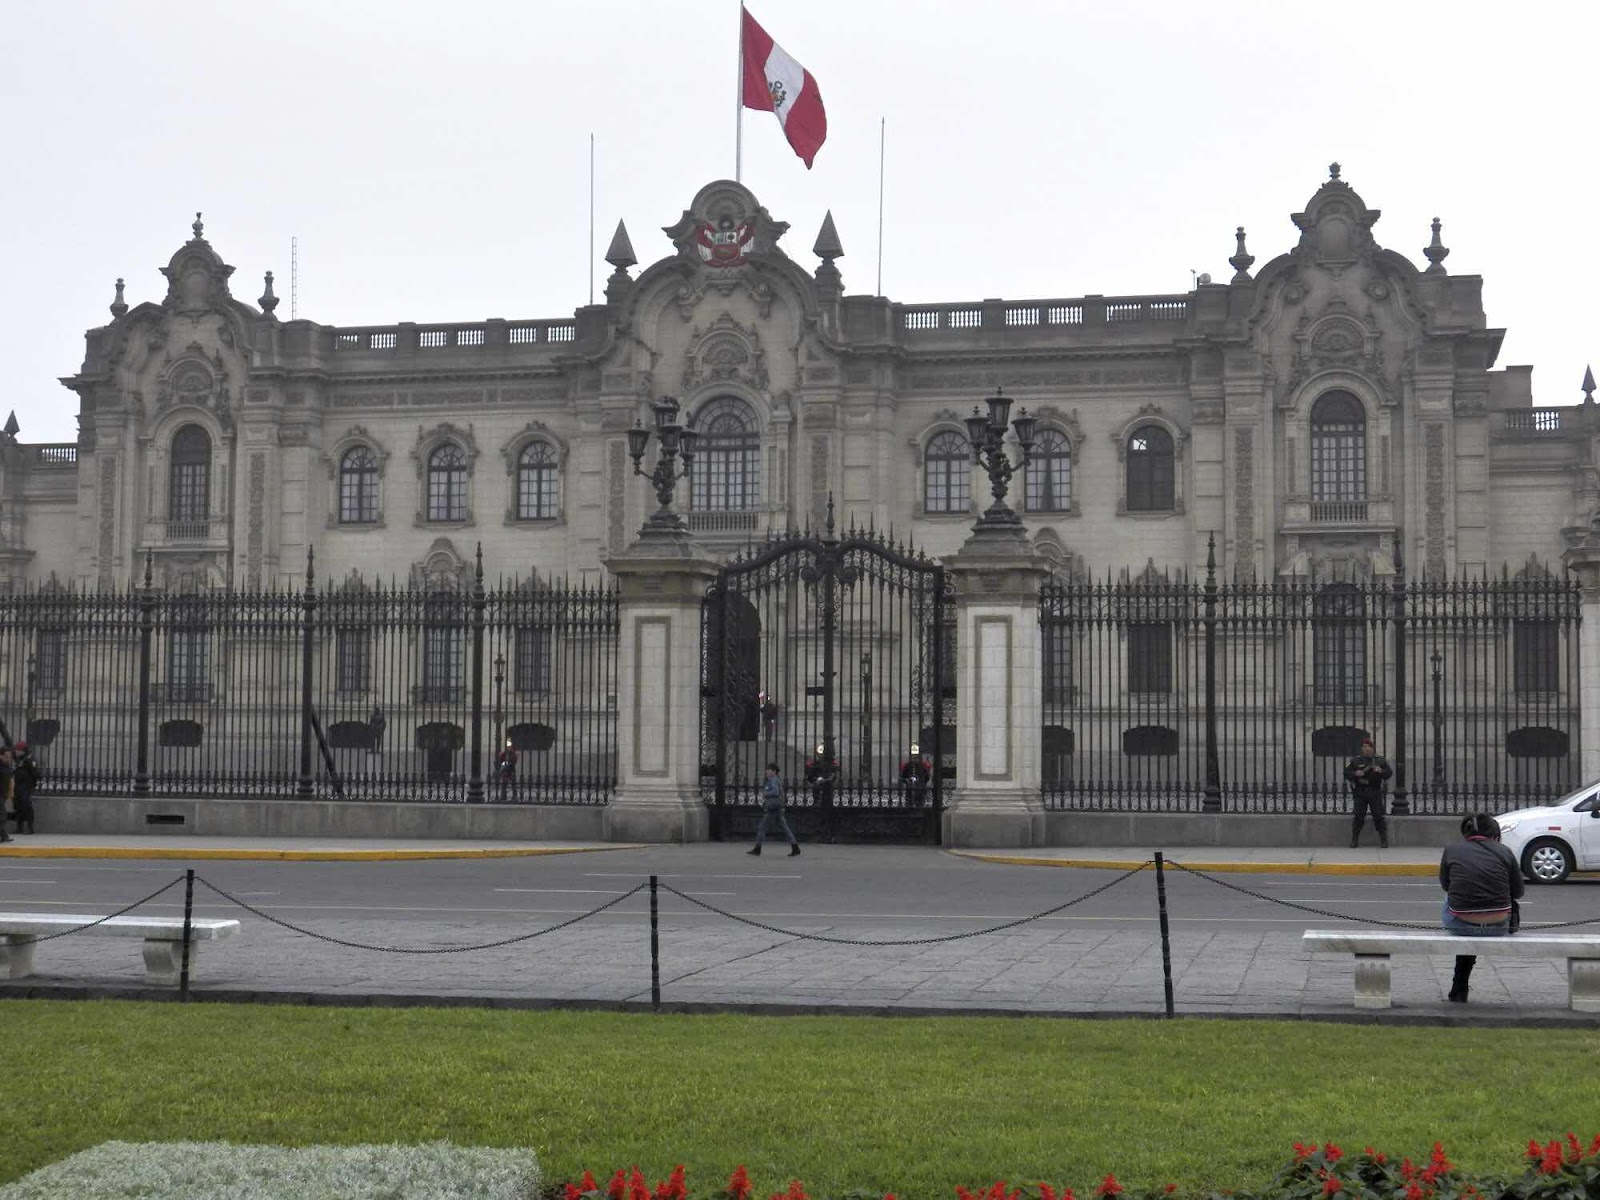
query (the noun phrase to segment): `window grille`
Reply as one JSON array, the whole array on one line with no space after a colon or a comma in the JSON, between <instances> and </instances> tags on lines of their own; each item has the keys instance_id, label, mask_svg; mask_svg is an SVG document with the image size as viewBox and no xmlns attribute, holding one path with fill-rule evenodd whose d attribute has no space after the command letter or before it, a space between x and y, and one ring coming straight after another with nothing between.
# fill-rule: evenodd
<instances>
[{"instance_id":1,"label":"window grille","mask_svg":"<svg viewBox=\"0 0 1600 1200\"><path fill-rule=\"evenodd\" d=\"M1167 431L1159 426L1148 425L1135 430L1130 437L1126 457L1126 509L1131 512L1166 512L1175 509L1175 476L1173 439Z\"/></svg>"},{"instance_id":2,"label":"window grille","mask_svg":"<svg viewBox=\"0 0 1600 1200\"><path fill-rule=\"evenodd\" d=\"M966 437L953 431L945 431L937 434L929 441L924 460L925 511L932 513L956 513L969 512L971 508L970 479L972 448Z\"/></svg>"}]
</instances>

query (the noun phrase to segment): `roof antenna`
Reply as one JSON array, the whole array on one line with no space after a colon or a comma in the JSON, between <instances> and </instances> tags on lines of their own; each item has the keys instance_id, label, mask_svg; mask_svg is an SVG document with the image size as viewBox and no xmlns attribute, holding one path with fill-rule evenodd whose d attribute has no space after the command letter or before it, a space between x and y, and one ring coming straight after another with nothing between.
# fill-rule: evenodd
<instances>
[{"instance_id":1,"label":"roof antenna","mask_svg":"<svg viewBox=\"0 0 1600 1200\"><path fill-rule=\"evenodd\" d=\"M296 235L291 240L291 320L297 319L298 273L298 239Z\"/></svg>"}]
</instances>

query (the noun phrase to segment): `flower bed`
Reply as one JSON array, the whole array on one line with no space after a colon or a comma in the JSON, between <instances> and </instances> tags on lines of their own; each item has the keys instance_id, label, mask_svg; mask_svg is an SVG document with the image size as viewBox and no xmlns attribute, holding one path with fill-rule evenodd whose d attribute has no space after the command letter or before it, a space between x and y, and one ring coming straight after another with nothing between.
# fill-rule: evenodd
<instances>
[{"instance_id":1,"label":"flower bed","mask_svg":"<svg viewBox=\"0 0 1600 1200\"><path fill-rule=\"evenodd\" d=\"M1586 1145L1570 1132L1563 1138L1527 1142L1524 1171L1512 1178L1464 1173L1451 1163L1441 1143L1436 1142L1424 1163L1367 1148L1349 1154L1333 1143L1294 1144L1294 1157L1263 1190L1208 1193L1211 1200L1224 1196L1237 1200L1600 1200L1600 1133ZM541 1200L691 1200L684 1166L678 1165L667 1179L651 1188L638 1168L616 1170L605 1188L587 1171L580 1181L546 1186ZM1072 1186L1039 1182L1013 1184L1001 1180L975 1188L953 1184L955 1200L1079 1200ZM1174 1184L1132 1191L1109 1173L1082 1194L1095 1200L1166 1200L1179 1194ZM724 1187L694 1196L693 1200L755 1200L754 1189L744 1165L737 1168ZM801 1180L792 1180L784 1191L771 1193L770 1200L826 1200L808 1195ZM880 1193L869 1188L844 1192L837 1200L879 1200ZM880 1200L904 1200L889 1191Z\"/></svg>"}]
</instances>

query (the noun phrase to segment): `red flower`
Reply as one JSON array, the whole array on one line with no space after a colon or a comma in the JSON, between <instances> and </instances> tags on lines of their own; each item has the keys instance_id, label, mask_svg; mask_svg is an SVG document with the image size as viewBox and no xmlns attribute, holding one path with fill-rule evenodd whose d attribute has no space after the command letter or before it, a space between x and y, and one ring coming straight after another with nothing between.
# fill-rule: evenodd
<instances>
[{"instance_id":1,"label":"red flower","mask_svg":"<svg viewBox=\"0 0 1600 1200\"><path fill-rule=\"evenodd\" d=\"M1323 1195L1330 1198L1342 1189L1342 1182L1336 1177L1330 1177L1325 1182L1323 1186Z\"/></svg>"},{"instance_id":2,"label":"red flower","mask_svg":"<svg viewBox=\"0 0 1600 1200\"><path fill-rule=\"evenodd\" d=\"M627 1190L626 1176L624 1170L618 1167L610 1182L608 1188L608 1194L611 1200L624 1200Z\"/></svg>"},{"instance_id":3,"label":"red flower","mask_svg":"<svg viewBox=\"0 0 1600 1200\"><path fill-rule=\"evenodd\" d=\"M1112 1197L1122 1194L1125 1189L1118 1183L1113 1174L1108 1174L1097 1187L1094 1194L1097 1197Z\"/></svg>"},{"instance_id":4,"label":"red flower","mask_svg":"<svg viewBox=\"0 0 1600 1200\"><path fill-rule=\"evenodd\" d=\"M1553 1140L1545 1147L1539 1169L1544 1173L1554 1175L1560 1172L1563 1162L1562 1143L1558 1140Z\"/></svg>"},{"instance_id":5,"label":"red flower","mask_svg":"<svg viewBox=\"0 0 1600 1200\"><path fill-rule=\"evenodd\" d=\"M1333 1143L1329 1142L1324 1147L1324 1154L1327 1162L1334 1163L1344 1156L1343 1151Z\"/></svg>"},{"instance_id":6,"label":"red flower","mask_svg":"<svg viewBox=\"0 0 1600 1200\"><path fill-rule=\"evenodd\" d=\"M1423 1200L1426 1194L1423 1189L1419 1184L1413 1182L1408 1184L1405 1192L1406 1200Z\"/></svg>"},{"instance_id":7,"label":"red flower","mask_svg":"<svg viewBox=\"0 0 1600 1200\"><path fill-rule=\"evenodd\" d=\"M1040 1200L1058 1200L1055 1190L1046 1182L1040 1181L1037 1185L1040 1196Z\"/></svg>"},{"instance_id":8,"label":"red flower","mask_svg":"<svg viewBox=\"0 0 1600 1200\"><path fill-rule=\"evenodd\" d=\"M1536 1140L1530 1138L1524 1153L1525 1158L1535 1161L1539 1160L1542 1156L1542 1149Z\"/></svg>"},{"instance_id":9,"label":"red flower","mask_svg":"<svg viewBox=\"0 0 1600 1200\"><path fill-rule=\"evenodd\" d=\"M1294 1160L1297 1164L1304 1161L1317 1151L1318 1147L1315 1143L1308 1146L1300 1142L1295 1142L1293 1146L1294 1154Z\"/></svg>"},{"instance_id":10,"label":"red flower","mask_svg":"<svg viewBox=\"0 0 1600 1200\"><path fill-rule=\"evenodd\" d=\"M1575 1133L1569 1132L1566 1136L1568 1149L1567 1158L1568 1163L1576 1163L1581 1161L1583 1157L1583 1149Z\"/></svg>"},{"instance_id":11,"label":"red flower","mask_svg":"<svg viewBox=\"0 0 1600 1200\"><path fill-rule=\"evenodd\" d=\"M793 1178L785 1194L785 1200L809 1200L799 1180Z\"/></svg>"},{"instance_id":12,"label":"red flower","mask_svg":"<svg viewBox=\"0 0 1600 1200\"><path fill-rule=\"evenodd\" d=\"M1444 1151L1441 1142L1435 1142L1429 1166L1434 1170L1436 1175L1450 1172L1453 1168Z\"/></svg>"},{"instance_id":13,"label":"red flower","mask_svg":"<svg viewBox=\"0 0 1600 1200\"><path fill-rule=\"evenodd\" d=\"M654 1200L686 1200L687 1194L684 1165L677 1164L667 1180L658 1184L654 1193Z\"/></svg>"},{"instance_id":14,"label":"red flower","mask_svg":"<svg viewBox=\"0 0 1600 1200\"><path fill-rule=\"evenodd\" d=\"M1593 1156L1600 1155L1600 1134L1596 1134L1588 1149L1588 1155Z\"/></svg>"},{"instance_id":15,"label":"red flower","mask_svg":"<svg viewBox=\"0 0 1600 1200\"><path fill-rule=\"evenodd\" d=\"M956 1185L955 1190L958 1200L975 1200L973 1194L964 1187L960 1185Z\"/></svg>"},{"instance_id":16,"label":"red flower","mask_svg":"<svg viewBox=\"0 0 1600 1200\"><path fill-rule=\"evenodd\" d=\"M1410 1181L1414 1180L1417 1174L1417 1169L1408 1157L1403 1159L1400 1170L1402 1180L1406 1181Z\"/></svg>"},{"instance_id":17,"label":"red flower","mask_svg":"<svg viewBox=\"0 0 1600 1200\"><path fill-rule=\"evenodd\" d=\"M585 1170L579 1186L581 1191L586 1193L599 1192L599 1187L591 1171Z\"/></svg>"},{"instance_id":18,"label":"red flower","mask_svg":"<svg viewBox=\"0 0 1600 1200\"><path fill-rule=\"evenodd\" d=\"M744 1164L739 1164L731 1176L727 1188L727 1193L731 1200L748 1200L753 1189Z\"/></svg>"},{"instance_id":19,"label":"red flower","mask_svg":"<svg viewBox=\"0 0 1600 1200\"><path fill-rule=\"evenodd\" d=\"M580 1200L582 1193L579 1187L569 1181L565 1185L565 1200Z\"/></svg>"},{"instance_id":20,"label":"red flower","mask_svg":"<svg viewBox=\"0 0 1600 1200\"><path fill-rule=\"evenodd\" d=\"M1177 1187L1176 1183L1168 1183L1163 1190L1165 1194L1171 1195L1176 1191Z\"/></svg>"},{"instance_id":21,"label":"red flower","mask_svg":"<svg viewBox=\"0 0 1600 1200\"><path fill-rule=\"evenodd\" d=\"M628 1194L629 1200L652 1200L651 1192L642 1173L637 1166L633 1166L628 1183Z\"/></svg>"}]
</instances>

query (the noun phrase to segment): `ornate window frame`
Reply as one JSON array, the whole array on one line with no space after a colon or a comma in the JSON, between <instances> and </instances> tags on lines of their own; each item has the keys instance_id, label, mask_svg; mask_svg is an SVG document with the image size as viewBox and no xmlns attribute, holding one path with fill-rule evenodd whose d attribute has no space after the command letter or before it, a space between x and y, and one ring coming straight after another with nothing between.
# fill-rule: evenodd
<instances>
[{"instance_id":1,"label":"ornate window frame","mask_svg":"<svg viewBox=\"0 0 1600 1200\"><path fill-rule=\"evenodd\" d=\"M360 532L386 528L387 475L388 451L372 436L365 426L355 425L339 437L323 455L330 484L330 500L326 523L327 529L353 532ZM365 447L376 457L377 474L376 519L371 522L347 522L342 519L342 469L345 456L352 450Z\"/></svg>"},{"instance_id":2,"label":"ornate window frame","mask_svg":"<svg viewBox=\"0 0 1600 1200\"><path fill-rule=\"evenodd\" d=\"M476 523L475 468L479 453L471 424L463 428L450 422L442 422L430 429L419 427L417 440L411 453L418 485L418 500L414 523L416 527L449 528L473 527ZM465 516L458 519L434 519L429 516L429 471L432 455L447 444L453 444L465 457Z\"/></svg>"},{"instance_id":3,"label":"ornate window frame","mask_svg":"<svg viewBox=\"0 0 1600 1200\"><path fill-rule=\"evenodd\" d=\"M531 421L502 446L502 454L506 467L508 486L508 498L503 523L508 526L553 527L566 524L568 472L571 452L565 440L557 436L543 422ZM533 443L545 443L554 451L557 480L555 513L544 517L525 517L520 514L520 472L522 455Z\"/></svg>"},{"instance_id":4,"label":"ornate window frame","mask_svg":"<svg viewBox=\"0 0 1600 1200\"><path fill-rule=\"evenodd\" d=\"M1052 407L1045 406L1034 411L1039 423L1036 433L1036 439L1048 432L1060 433L1065 439L1069 466L1068 506L1060 509L1032 509L1027 505L1028 465L1020 470L1018 510L1025 519L1031 517L1043 520L1050 520L1079 517L1082 513L1082 506L1079 496L1081 449L1085 441L1085 436L1079 424L1076 411L1066 414L1060 413Z\"/></svg>"},{"instance_id":5,"label":"ornate window frame","mask_svg":"<svg viewBox=\"0 0 1600 1200\"><path fill-rule=\"evenodd\" d=\"M697 398L684 414L684 427L694 429L701 437L687 484L685 510L689 513L760 512L767 508L768 481L763 462L766 432L762 416L762 406L753 401L744 387L723 385L706 387L702 396ZM719 407L740 408L748 421L750 445L744 451L748 456L754 484L745 488L747 503L734 507L704 509L695 505L696 471L701 468L706 450L704 422L709 413Z\"/></svg>"},{"instance_id":6,"label":"ornate window frame","mask_svg":"<svg viewBox=\"0 0 1600 1200\"><path fill-rule=\"evenodd\" d=\"M1188 431L1168 416L1159 405L1145 405L1110 436L1116 450L1118 465L1118 486L1117 515L1138 520L1163 520L1186 515L1185 497L1188 483L1186 457ZM1164 430L1171 437L1173 444L1173 505L1169 510L1130 510L1128 504L1128 446L1137 430L1148 426L1155 426Z\"/></svg>"},{"instance_id":7,"label":"ornate window frame","mask_svg":"<svg viewBox=\"0 0 1600 1200\"><path fill-rule=\"evenodd\" d=\"M972 459L971 442L964 424L954 410L943 410L912 442L918 487L916 510L920 518L935 521L967 521L978 511L977 478ZM928 452L935 439L946 433L956 434L967 447L966 457L968 502L966 507L958 509L929 509L928 504Z\"/></svg>"}]
</instances>

